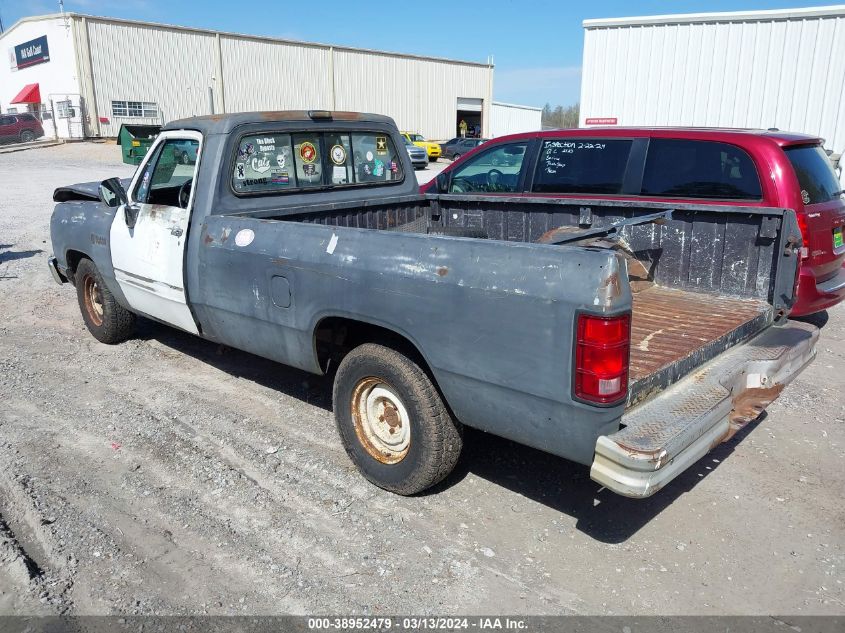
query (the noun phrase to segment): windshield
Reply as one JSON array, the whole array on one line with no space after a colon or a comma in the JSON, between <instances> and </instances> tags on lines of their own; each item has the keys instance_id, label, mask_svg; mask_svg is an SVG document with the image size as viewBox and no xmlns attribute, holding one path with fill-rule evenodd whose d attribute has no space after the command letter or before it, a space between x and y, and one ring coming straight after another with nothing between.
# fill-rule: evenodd
<instances>
[{"instance_id":1,"label":"windshield","mask_svg":"<svg viewBox=\"0 0 845 633\"><path fill-rule=\"evenodd\" d=\"M418 134L409 134L410 139L415 142L421 142L426 140L422 135Z\"/></svg>"},{"instance_id":2,"label":"windshield","mask_svg":"<svg viewBox=\"0 0 845 633\"><path fill-rule=\"evenodd\" d=\"M406 137L403 136L403 138L405 145L411 147L415 147L413 143Z\"/></svg>"}]
</instances>

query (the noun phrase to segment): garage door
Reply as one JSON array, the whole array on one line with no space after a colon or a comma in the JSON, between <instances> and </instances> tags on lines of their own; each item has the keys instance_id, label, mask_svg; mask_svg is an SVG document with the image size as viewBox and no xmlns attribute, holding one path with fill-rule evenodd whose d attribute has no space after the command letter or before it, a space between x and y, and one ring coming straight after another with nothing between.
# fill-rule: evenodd
<instances>
[{"instance_id":1,"label":"garage door","mask_svg":"<svg viewBox=\"0 0 845 633\"><path fill-rule=\"evenodd\" d=\"M468 98L458 97L457 102L457 109L460 111L482 112L483 99L477 98Z\"/></svg>"}]
</instances>

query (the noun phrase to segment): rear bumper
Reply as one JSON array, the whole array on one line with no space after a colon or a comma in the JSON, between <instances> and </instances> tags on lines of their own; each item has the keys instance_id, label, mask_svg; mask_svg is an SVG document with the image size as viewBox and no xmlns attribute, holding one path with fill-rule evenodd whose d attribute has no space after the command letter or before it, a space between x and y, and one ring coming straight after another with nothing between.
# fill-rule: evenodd
<instances>
[{"instance_id":1,"label":"rear bumper","mask_svg":"<svg viewBox=\"0 0 845 633\"><path fill-rule=\"evenodd\" d=\"M823 282L818 282L812 270L808 267L802 266L800 275L795 304L790 312L790 316L802 316L816 313L831 307L845 300L845 267L844 265L834 277Z\"/></svg>"},{"instance_id":2,"label":"rear bumper","mask_svg":"<svg viewBox=\"0 0 845 633\"><path fill-rule=\"evenodd\" d=\"M68 282L67 275L60 269L56 258L51 255L48 259L48 267L53 278L58 284L63 284Z\"/></svg>"},{"instance_id":3,"label":"rear bumper","mask_svg":"<svg viewBox=\"0 0 845 633\"><path fill-rule=\"evenodd\" d=\"M809 324L790 321L784 326L771 327L747 343L731 349L649 401L627 412L621 420L625 427L616 433L598 438L590 478L625 497L642 498L652 495L720 443L730 438L747 423L757 418L766 406L775 400L785 386L815 357L818 329Z\"/></svg>"}]
</instances>

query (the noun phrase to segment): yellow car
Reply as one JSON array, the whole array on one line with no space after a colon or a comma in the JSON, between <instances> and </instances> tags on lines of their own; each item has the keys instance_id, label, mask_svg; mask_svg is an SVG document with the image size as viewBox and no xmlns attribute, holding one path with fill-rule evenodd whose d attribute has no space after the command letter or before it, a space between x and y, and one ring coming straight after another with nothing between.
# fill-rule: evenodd
<instances>
[{"instance_id":1,"label":"yellow car","mask_svg":"<svg viewBox=\"0 0 845 633\"><path fill-rule=\"evenodd\" d=\"M409 141L415 145L424 148L427 153L429 161L435 161L441 156L441 146L437 143L428 141L421 135L417 133L405 132L400 133Z\"/></svg>"}]
</instances>

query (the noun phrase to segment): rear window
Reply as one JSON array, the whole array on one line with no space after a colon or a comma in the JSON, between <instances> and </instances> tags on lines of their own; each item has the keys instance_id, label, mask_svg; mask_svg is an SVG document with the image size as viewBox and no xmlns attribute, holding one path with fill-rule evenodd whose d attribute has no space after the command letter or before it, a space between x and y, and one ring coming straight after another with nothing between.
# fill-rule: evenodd
<instances>
[{"instance_id":1,"label":"rear window","mask_svg":"<svg viewBox=\"0 0 845 633\"><path fill-rule=\"evenodd\" d=\"M752 160L745 151L738 147L730 144L706 141L666 139L651 139L644 172L641 194L648 196L717 199L740 199L757 200L762 197L760 181Z\"/></svg>"},{"instance_id":2,"label":"rear window","mask_svg":"<svg viewBox=\"0 0 845 633\"><path fill-rule=\"evenodd\" d=\"M388 134L374 132L352 133L330 132L312 133L250 135L242 137L239 142L232 177L233 190L239 194L262 193L277 193L319 187L339 187L366 184L389 184L403 181L402 163Z\"/></svg>"},{"instance_id":3,"label":"rear window","mask_svg":"<svg viewBox=\"0 0 845 633\"><path fill-rule=\"evenodd\" d=\"M632 140L583 139L570 139L546 140L543 144L535 175L532 192L554 193L620 194L632 143Z\"/></svg>"},{"instance_id":4,"label":"rear window","mask_svg":"<svg viewBox=\"0 0 845 633\"><path fill-rule=\"evenodd\" d=\"M813 204L822 203L839 198L841 187L829 159L820 145L785 148L785 153L791 164L798 178L803 204Z\"/></svg>"}]
</instances>

